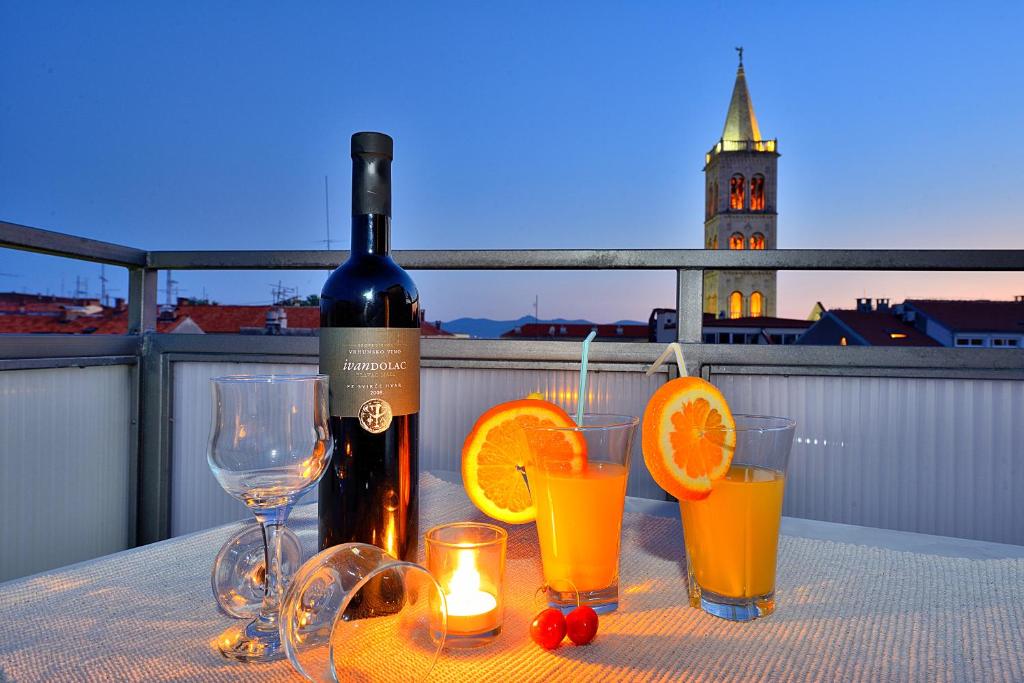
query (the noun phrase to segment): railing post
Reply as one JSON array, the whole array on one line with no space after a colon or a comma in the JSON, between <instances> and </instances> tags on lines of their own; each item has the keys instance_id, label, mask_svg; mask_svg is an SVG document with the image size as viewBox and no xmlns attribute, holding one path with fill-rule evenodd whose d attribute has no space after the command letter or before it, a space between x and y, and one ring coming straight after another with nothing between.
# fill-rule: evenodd
<instances>
[{"instance_id":1,"label":"railing post","mask_svg":"<svg viewBox=\"0 0 1024 683\"><path fill-rule=\"evenodd\" d=\"M156 330L157 304L157 279L158 271L147 268L130 268L129 273L129 315L128 334L142 334L142 333Z\"/></svg>"},{"instance_id":2,"label":"railing post","mask_svg":"<svg viewBox=\"0 0 1024 683\"><path fill-rule=\"evenodd\" d=\"M129 318L128 333L141 336L139 359L136 375L138 382L135 393L138 401L135 409L136 447L134 513L135 544L140 545L166 539L170 533L169 394L168 365L164 356L155 346L152 334L156 331L157 311L157 282L158 270L145 267L129 269Z\"/></svg>"},{"instance_id":3,"label":"railing post","mask_svg":"<svg viewBox=\"0 0 1024 683\"><path fill-rule=\"evenodd\" d=\"M138 491L136 501L136 543L141 545L169 538L171 532L170 473L171 390L170 383L170 365L155 335L143 334L138 374L140 379L139 391L138 474Z\"/></svg>"},{"instance_id":4,"label":"railing post","mask_svg":"<svg viewBox=\"0 0 1024 683\"><path fill-rule=\"evenodd\" d=\"M676 294L677 310L677 340L684 343L700 343L702 339L703 293L703 270L695 269L678 269L677 274L677 290Z\"/></svg>"}]
</instances>

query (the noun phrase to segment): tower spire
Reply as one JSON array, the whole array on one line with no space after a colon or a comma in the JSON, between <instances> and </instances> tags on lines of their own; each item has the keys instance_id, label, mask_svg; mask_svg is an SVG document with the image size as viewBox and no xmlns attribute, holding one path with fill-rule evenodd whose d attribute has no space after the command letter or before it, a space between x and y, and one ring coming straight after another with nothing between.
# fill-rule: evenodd
<instances>
[{"instance_id":1,"label":"tower spire","mask_svg":"<svg viewBox=\"0 0 1024 683\"><path fill-rule=\"evenodd\" d=\"M724 141L761 141L758 123L756 118L745 78L743 63L743 47L736 47L739 57L739 63L733 91L722 136Z\"/></svg>"}]
</instances>

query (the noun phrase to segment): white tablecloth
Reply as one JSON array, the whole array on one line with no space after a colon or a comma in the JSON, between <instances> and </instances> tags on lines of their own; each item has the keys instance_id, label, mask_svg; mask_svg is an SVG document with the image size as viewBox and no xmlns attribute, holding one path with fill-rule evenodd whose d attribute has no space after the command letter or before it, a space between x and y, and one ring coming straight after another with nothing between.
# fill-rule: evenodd
<instances>
[{"instance_id":1,"label":"white tablecloth","mask_svg":"<svg viewBox=\"0 0 1024 683\"><path fill-rule=\"evenodd\" d=\"M762 680L779 681L1024 681L1024 559L966 559L783 535L780 546L777 613L747 625L722 621L687 606L679 519L627 511L624 522L621 570L623 593L620 611L602 618L597 640L587 647L564 645L553 653L540 650L527 636L534 590L542 580L533 524L509 528L505 630L489 648L442 656L430 679L434 681ZM258 665L229 662L212 653L207 642L230 621L215 609L209 586L209 567L219 547L239 526L230 525L0 585L0 680L27 683L35 681L279 681L298 679L286 662ZM421 491L421 532L440 522L480 518L459 486L424 474ZM299 510L291 522L309 548L316 542L313 509Z\"/></svg>"}]
</instances>

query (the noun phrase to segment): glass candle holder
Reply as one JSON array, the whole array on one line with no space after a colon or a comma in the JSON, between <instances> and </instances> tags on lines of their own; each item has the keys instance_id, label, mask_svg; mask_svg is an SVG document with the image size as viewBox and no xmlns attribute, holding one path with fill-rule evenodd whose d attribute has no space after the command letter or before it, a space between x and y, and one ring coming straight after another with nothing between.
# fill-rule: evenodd
<instances>
[{"instance_id":1,"label":"glass candle holder","mask_svg":"<svg viewBox=\"0 0 1024 683\"><path fill-rule=\"evenodd\" d=\"M453 648L478 647L492 642L501 632L503 617L503 590L507 537L506 531L499 527L483 523L461 522L434 527L425 534L427 568L440 585L447 604L447 638L444 645ZM440 605L435 613L440 615Z\"/></svg>"}]
</instances>

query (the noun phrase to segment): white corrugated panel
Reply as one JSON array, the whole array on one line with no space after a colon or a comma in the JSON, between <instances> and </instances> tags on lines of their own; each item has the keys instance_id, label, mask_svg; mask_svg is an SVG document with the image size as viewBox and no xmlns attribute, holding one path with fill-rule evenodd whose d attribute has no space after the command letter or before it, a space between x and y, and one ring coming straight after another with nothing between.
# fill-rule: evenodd
<instances>
[{"instance_id":1,"label":"white corrugated panel","mask_svg":"<svg viewBox=\"0 0 1024 683\"><path fill-rule=\"evenodd\" d=\"M788 515L845 523L1018 544L1024 543L1024 381L861 377L713 375L713 382L720 387L735 411L787 416L798 421L792 454L783 512Z\"/></svg>"},{"instance_id":2,"label":"white corrugated panel","mask_svg":"<svg viewBox=\"0 0 1024 683\"><path fill-rule=\"evenodd\" d=\"M173 364L174 383L172 453L172 535L178 535L249 516L243 506L223 492L210 472L205 458L211 418L210 377L228 374L304 373L316 371L316 366L291 364L177 362ZM569 410L575 407L579 372L574 371L423 368L421 384L420 440L420 467L424 470L460 471L462 442L478 416L494 404L526 396L535 390ZM640 415L648 398L664 380L664 376L646 377L637 372L595 372L589 374L588 411ZM638 429L629 484L629 494L661 499L664 495L647 473L640 451ZM307 495L303 502L315 500L315 491Z\"/></svg>"},{"instance_id":3,"label":"white corrugated panel","mask_svg":"<svg viewBox=\"0 0 1024 683\"><path fill-rule=\"evenodd\" d=\"M4 416L0 437L0 564L0 581L30 574L126 549L129 523L129 496L131 367L127 366L95 367L0 371L0 415Z\"/></svg>"},{"instance_id":4,"label":"white corrugated panel","mask_svg":"<svg viewBox=\"0 0 1024 683\"><path fill-rule=\"evenodd\" d=\"M251 517L251 513L243 505L224 491L213 477L207 461L207 449L212 417L212 394L210 378L235 374L292 374L317 373L317 365L213 362L178 362L172 364L173 390L171 458L171 535L176 536L235 520ZM306 495L302 502L315 499L315 490Z\"/></svg>"}]
</instances>

